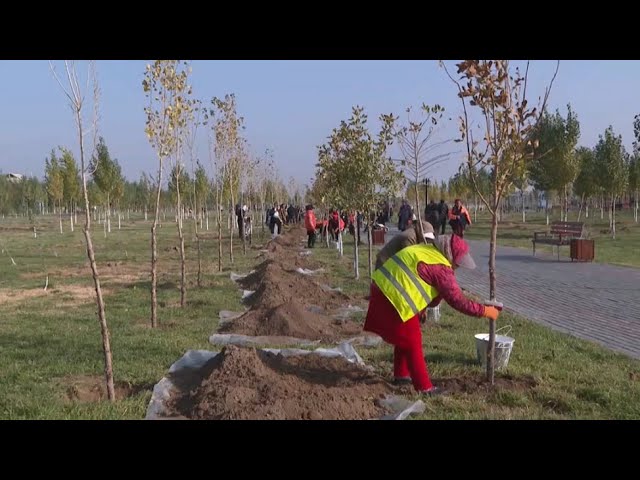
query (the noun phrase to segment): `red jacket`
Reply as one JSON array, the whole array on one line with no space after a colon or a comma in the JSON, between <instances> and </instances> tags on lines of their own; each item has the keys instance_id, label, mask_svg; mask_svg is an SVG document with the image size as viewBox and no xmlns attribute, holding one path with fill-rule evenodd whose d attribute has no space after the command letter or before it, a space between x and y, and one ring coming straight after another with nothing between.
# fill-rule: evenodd
<instances>
[{"instance_id":1,"label":"red jacket","mask_svg":"<svg viewBox=\"0 0 640 480\"><path fill-rule=\"evenodd\" d=\"M482 317L484 313L484 305L475 302L465 297L458 284L452 268L442 265L427 265L422 262L418 264L417 271L422 280L436 288L440 294L432 300L428 307L435 307L444 299L452 308L464 314L475 317ZM393 344L401 343L411 334L393 306L376 285L372 281L371 288L371 295L367 315L363 329L378 334L387 342Z\"/></svg>"},{"instance_id":2,"label":"red jacket","mask_svg":"<svg viewBox=\"0 0 640 480\"><path fill-rule=\"evenodd\" d=\"M305 227L308 233L309 232L315 232L317 224L315 214L313 210L308 210L305 214Z\"/></svg>"}]
</instances>

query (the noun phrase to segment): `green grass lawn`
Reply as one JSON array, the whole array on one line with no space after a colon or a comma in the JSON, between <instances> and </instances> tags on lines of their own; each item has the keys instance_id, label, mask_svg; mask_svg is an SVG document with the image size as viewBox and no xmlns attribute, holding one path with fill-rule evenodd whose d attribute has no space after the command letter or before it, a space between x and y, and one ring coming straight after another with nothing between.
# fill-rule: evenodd
<instances>
[{"instance_id":1,"label":"green grass lawn","mask_svg":"<svg viewBox=\"0 0 640 480\"><path fill-rule=\"evenodd\" d=\"M100 225L95 224L94 241L105 293L106 311L111 332L116 384L132 386L139 393L114 403L72 401L69 394L71 387L87 378L100 380L103 373L103 357L91 281L81 231L59 233L56 218L38 219L38 235L35 239L25 219L0 219L0 410L2 419L143 419L153 387L173 363L189 349L212 349L207 337L216 330L219 309L237 310L240 306L240 291L229 278L230 271L247 272L259 262L257 245L244 256L240 244L235 240L236 264L231 268L226 257L224 274L216 273L217 244L209 239L203 245L203 288L195 287L196 255L191 233L187 237L189 287L186 308L179 308L179 253L173 248L178 245L175 225L168 220L159 231L160 278L159 301L159 329L149 328L149 246L150 224L133 217L118 230L116 221L111 234L105 239ZM499 326L511 324L516 342L507 373L518 379L532 377L538 385L530 389L453 395L428 401L428 409L423 418L640 418L640 363L592 344L555 332L505 313L499 320ZM486 320L463 317L444 306L442 322L426 327L424 339L426 356L433 378L481 378L482 370L475 362L474 334L486 331ZM352 245L350 236L345 239L344 259L338 261L336 250L317 245L312 257L326 267L332 284L359 298L363 307L368 290L365 247L361 252L361 281L353 281L351 269ZM373 349L358 349L364 359L386 377L391 376L392 350L387 345ZM49 285L46 293L42 291L48 273Z\"/></svg>"},{"instance_id":2,"label":"green grass lawn","mask_svg":"<svg viewBox=\"0 0 640 480\"><path fill-rule=\"evenodd\" d=\"M600 262L627 266L640 267L640 223L635 222L631 211L617 212L616 233L616 240L612 239L609 229L608 217L605 211L604 219L600 219L600 211L590 211L589 219L585 219L583 214L581 219L585 224L589 237L595 241L595 261ZM547 231L546 218L543 213L527 215L526 223L522 223L522 213L513 213L504 217L498 228L498 245L524 248L532 251L532 240L534 231ZM471 226L465 233L465 238L476 240L490 240L490 218L486 215L478 215L478 221ZM536 245L536 251L549 252L555 251L555 247L547 245ZM561 256L569 258L569 246L561 247ZM577 215L572 212L569 216L569 221L577 221ZM560 220L558 216L550 218L550 222Z\"/></svg>"},{"instance_id":3,"label":"green grass lawn","mask_svg":"<svg viewBox=\"0 0 640 480\"><path fill-rule=\"evenodd\" d=\"M428 400L427 411L420 418L431 419L640 419L640 362L602 348L598 345L560 333L505 312L499 318L497 328L509 325L515 342L507 370L496 375L525 381L532 377L536 387L518 390L498 389L491 393L462 393ZM484 375L484 369L477 364L474 334L489 332L487 320L468 317L443 304L441 308L442 316L440 323L428 322L423 331L424 350L431 376L436 384L442 379L460 378L479 379ZM353 280L352 261L353 253L352 240L350 236L345 241L344 258L336 262L337 250L322 247L314 249L314 257L332 265L334 283L349 293L361 298L368 294L366 245L360 254L362 279L358 282ZM373 349L360 349L359 353L368 364L374 365L379 373L388 377L392 376L393 360L392 347L386 345Z\"/></svg>"},{"instance_id":4,"label":"green grass lawn","mask_svg":"<svg viewBox=\"0 0 640 480\"><path fill-rule=\"evenodd\" d=\"M0 419L139 419L144 417L153 386L166 372L169 366L189 349L206 349L211 347L207 339L216 329L219 309L240 308L240 293L229 277L229 271L246 271L255 261L257 250L249 250L247 257L243 257L241 244L237 244L236 265L231 269L227 258L223 275L217 273L217 242L203 241L203 288L195 287L197 268L195 242L187 241L189 288L187 294L188 307L179 308L179 253L172 248L178 244L175 225L168 221L159 231L159 329L150 329L149 262L150 224L140 220L123 223L121 231L112 225L112 233L105 239L100 225L96 224L93 238L105 296L107 318L111 334L115 379L118 384L129 384L141 390L138 394L111 405L107 402L71 402L68 397L69 387L88 376L100 379L103 374L103 357L92 283L80 228L71 234L66 224L64 235L59 234L56 220L40 224L35 240L32 232L16 230L19 221L6 219L1 224L0 291ZM46 271L49 275L48 292L43 293ZM17 265L11 264L9 254Z\"/></svg>"}]
</instances>

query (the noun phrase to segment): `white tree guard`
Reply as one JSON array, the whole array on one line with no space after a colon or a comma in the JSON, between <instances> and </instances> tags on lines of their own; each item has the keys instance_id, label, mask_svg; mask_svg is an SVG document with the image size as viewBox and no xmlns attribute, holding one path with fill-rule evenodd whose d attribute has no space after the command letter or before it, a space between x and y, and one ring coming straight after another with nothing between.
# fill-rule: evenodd
<instances>
[{"instance_id":1,"label":"white tree guard","mask_svg":"<svg viewBox=\"0 0 640 480\"><path fill-rule=\"evenodd\" d=\"M350 344L344 343L333 349L326 349L320 348L313 351L294 349L263 349L265 351L286 356L306 355L314 354L326 357L343 357L349 361L364 366L364 362ZM404 420L412 414L424 413L425 404L420 400L414 402L400 396L389 395L380 402L392 412L378 419L385 420ZM166 418L167 412L166 404L175 386L169 378L163 377L154 387L152 395L145 418L147 420L159 420ZM175 373L184 369L199 369L220 353L206 350L189 350L177 361L170 367L168 373Z\"/></svg>"}]
</instances>

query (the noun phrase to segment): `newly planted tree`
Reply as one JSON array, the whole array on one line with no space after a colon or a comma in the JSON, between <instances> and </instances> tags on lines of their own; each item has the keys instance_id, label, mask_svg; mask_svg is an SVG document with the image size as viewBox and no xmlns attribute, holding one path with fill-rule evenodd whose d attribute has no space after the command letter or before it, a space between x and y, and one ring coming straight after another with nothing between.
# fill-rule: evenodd
<instances>
[{"instance_id":1,"label":"newly planted tree","mask_svg":"<svg viewBox=\"0 0 640 480\"><path fill-rule=\"evenodd\" d=\"M580 221L582 211L586 204L585 216L588 218L588 202L593 195L595 195L598 189L596 174L595 152L591 149L586 147L579 147L576 151L576 156L578 160L578 174L574 182L574 192L581 199L579 212L577 221Z\"/></svg>"},{"instance_id":2,"label":"newly planted tree","mask_svg":"<svg viewBox=\"0 0 640 480\"><path fill-rule=\"evenodd\" d=\"M633 155L630 162L629 175L629 186L634 195L634 217L636 224L638 221L639 199L640 181L640 115L636 115L634 118L634 125L633 123L635 140L633 144Z\"/></svg>"},{"instance_id":3,"label":"newly planted tree","mask_svg":"<svg viewBox=\"0 0 640 480\"><path fill-rule=\"evenodd\" d=\"M222 166L224 189L230 201L232 216L233 208L238 197L239 184L242 171L243 163L246 157L241 133L244 128L243 119L237 115L235 94L227 94L224 99L213 98L211 102L213 107L205 118L212 117L215 137L215 153L217 164ZM230 262L234 264L233 251L233 228L231 228L230 242L229 247Z\"/></svg>"},{"instance_id":4,"label":"newly planted tree","mask_svg":"<svg viewBox=\"0 0 640 480\"><path fill-rule=\"evenodd\" d=\"M414 187L416 208L418 221L419 237L423 239L422 224L422 211L418 189L421 179L432 173L434 168L449 158L450 152L441 152L440 150L449 140L437 141L436 137L438 125L441 121L444 114L444 108L437 104L433 106L422 104L420 111L420 116L416 119L412 117L412 107L407 108L407 124L393 130L402 155L401 166L406 178L412 182Z\"/></svg>"},{"instance_id":5,"label":"newly planted tree","mask_svg":"<svg viewBox=\"0 0 640 480\"><path fill-rule=\"evenodd\" d=\"M113 203L118 200L124 194L124 179L117 159L112 159L107 148L104 138L100 137L96 150L91 162L91 169L93 172L93 179L95 183L100 189L106 202L104 206L105 210L107 226L107 231L111 233L111 216Z\"/></svg>"},{"instance_id":6,"label":"newly planted tree","mask_svg":"<svg viewBox=\"0 0 640 480\"><path fill-rule=\"evenodd\" d=\"M59 214L59 223L60 233L63 234L62 219L62 204L64 197L64 178L62 169L60 163L55 154L53 149L49 159L45 159L45 187L51 204L55 214L56 205L58 206Z\"/></svg>"},{"instance_id":7,"label":"newly planted tree","mask_svg":"<svg viewBox=\"0 0 640 480\"><path fill-rule=\"evenodd\" d=\"M64 85L56 73L52 63L50 64L54 76L68 100L73 113L78 136L80 157L80 167L85 215L84 234L86 242L86 249L94 282L98 312L98 317L101 329L102 343L104 358L104 368L107 391L109 401L114 402L115 398L112 357L110 342L110 336L106 319L105 308L90 230L91 224L89 198L87 188L87 170L85 162L85 142L84 138L88 131L83 119L83 113L84 101L86 92L82 92L74 61L65 61L65 68L67 79L67 86ZM94 141L93 145L95 150L98 124L98 104L99 92L94 62L90 62L89 67L88 78L93 79L93 101L94 111L92 128Z\"/></svg>"},{"instance_id":8,"label":"newly planted tree","mask_svg":"<svg viewBox=\"0 0 640 480\"><path fill-rule=\"evenodd\" d=\"M151 324L153 328L157 327L157 238L156 233L159 220L163 166L165 160L175 154L177 147L177 139L176 132L184 118L183 113L183 96L186 88L187 72L187 64L176 60L156 60L153 64L147 65L143 82L143 90L149 101L148 106L144 109L147 118L145 132L152 146L156 151L158 162L156 189L155 215L151 230Z\"/></svg>"},{"instance_id":9,"label":"newly planted tree","mask_svg":"<svg viewBox=\"0 0 640 480\"><path fill-rule=\"evenodd\" d=\"M623 145L621 136L616 136L611 126L605 130L604 135L600 135L599 140L595 148L595 170L599 185L604 193L610 197L610 230L614 240L616 237L616 221L615 214L616 199L624 193L628 180L628 156Z\"/></svg>"},{"instance_id":10,"label":"newly planted tree","mask_svg":"<svg viewBox=\"0 0 640 480\"><path fill-rule=\"evenodd\" d=\"M63 149L62 152L61 164L62 168L64 201L67 206L70 217L70 221L71 231L74 232L74 221L78 222L74 217L76 206L80 196L80 181L78 168L72 153L69 150Z\"/></svg>"},{"instance_id":11,"label":"newly planted tree","mask_svg":"<svg viewBox=\"0 0 640 480\"><path fill-rule=\"evenodd\" d=\"M388 148L393 142L393 129L394 119L393 115L381 115L379 119L382 127L375 138L369 131L367 124L367 117L362 107L357 106L352 108L352 115L348 121L342 121L339 127L333 130L328 143L317 148L319 157L316 176L322 180L325 195L338 204L365 214L368 219L379 203L398 191L403 182L402 174L396 170L394 163L387 153ZM369 244L368 267L370 278L373 274L372 229L370 224L368 231Z\"/></svg>"},{"instance_id":12,"label":"newly planted tree","mask_svg":"<svg viewBox=\"0 0 640 480\"><path fill-rule=\"evenodd\" d=\"M492 216L489 265L490 300L496 300L496 254L498 223L498 214L503 196L516 178L523 176L530 161L534 158L535 146L533 135L540 119L539 112L545 110L550 91L558 70L559 62L556 67L555 72L537 107L531 108L527 96L527 86L529 67L529 61L523 74L517 67L513 74L508 60L465 60L456 65L459 78L455 79L441 62L448 76L456 86L464 110L460 120L461 141L466 143L468 168L474 188ZM478 167L490 169L493 182L491 198L483 195L478 187L476 173ZM487 378L494 384L494 358L495 324L489 321L490 334L487 358ZM481 115L480 128L483 134L481 139L476 138L469 113L470 107L477 109Z\"/></svg>"},{"instance_id":13,"label":"newly planted tree","mask_svg":"<svg viewBox=\"0 0 640 480\"><path fill-rule=\"evenodd\" d=\"M536 188L546 190L554 190L562 194L561 209L561 220L568 221L568 212L570 185L575 179L579 171L579 163L575 150L580 134L580 125L576 114L572 111L571 106L567 105L568 114L565 119L558 110L553 116L544 111L535 130L534 135L539 145L535 156L528 169L530 177Z\"/></svg>"}]
</instances>

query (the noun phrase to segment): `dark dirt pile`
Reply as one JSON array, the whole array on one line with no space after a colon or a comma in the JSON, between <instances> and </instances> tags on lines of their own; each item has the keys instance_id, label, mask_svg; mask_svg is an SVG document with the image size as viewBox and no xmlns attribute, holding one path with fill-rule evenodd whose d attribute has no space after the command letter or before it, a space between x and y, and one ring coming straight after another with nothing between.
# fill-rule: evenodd
<instances>
[{"instance_id":1,"label":"dark dirt pile","mask_svg":"<svg viewBox=\"0 0 640 480\"><path fill-rule=\"evenodd\" d=\"M324 340L329 341L339 338L350 337L362 335L362 328L360 324L347 321L342 324L329 316L312 312L296 300L291 300L272 308L257 308L249 311L241 317L222 326L219 331L223 333L232 333L256 336L283 336L314 340Z\"/></svg>"},{"instance_id":2,"label":"dark dirt pile","mask_svg":"<svg viewBox=\"0 0 640 480\"><path fill-rule=\"evenodd\" d=\"M246 300L247 305L265 308L271 308L290 301L295 298L306 304L318 305L327 310L338 309L348 304L350 297L344 293L335 291L325 292L320 285L310 276L293 271L287 271L274 260L268 260L260 265L255 273L240 281L240 285L246 289L256 291L253 295Z\"/></svg>"},{"instance_id":3,"label":"dark dirt pile","mask_svg":"<svg viewBox=\"0 0 640 480\"><path fill-rule=\"evenodd\" d=\"M322 280L316 275L304 275L296 271L297 268L305 268L313 270L317 268L310 259L298 255L300 249L296 241L303 229L292 229L269 243L283 249L282 254L268 254L266 260L256 267L254 272L238 282L241 287L256 292L244 301L251 309L241 317L223 325L219 330L222 333L231 333L256 336L284 336L312 340L330 341L362 335L362 328L360 323L347 320L340 322L331 316L341 309L354 302L351 297L341 292L325 291L321 285Z\"/></svg>"},{"instance_id":4,"label":"dark dirt pile","mask_svg":"<svg viewBox=\"0 0 640 480\"><path fill-rule=\"evenodd\" d=\"M168 402L169 415L197 419L223 420L240 419L254 420L263 419L366 419L377 418L388 413L377 401L394 392L394 388L381 378L341 358L328 358L313 354L293 357L284 357L250 348L228 346L200 370L172 376L172 380L179 389Z\"/></svg>"}]
</instances>

